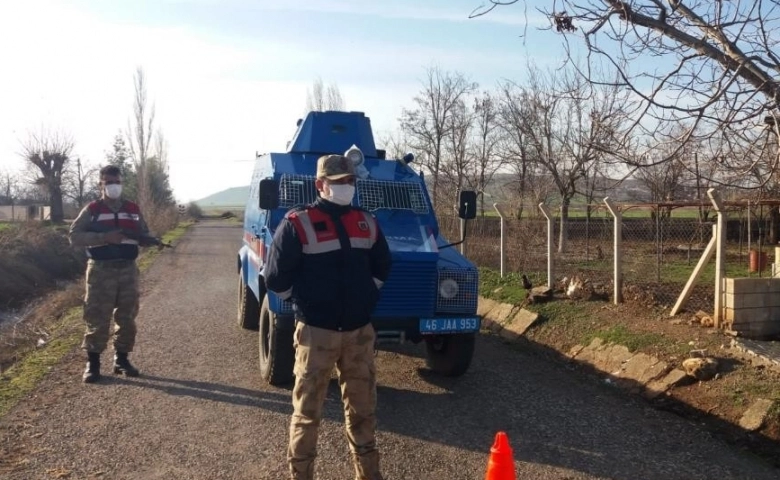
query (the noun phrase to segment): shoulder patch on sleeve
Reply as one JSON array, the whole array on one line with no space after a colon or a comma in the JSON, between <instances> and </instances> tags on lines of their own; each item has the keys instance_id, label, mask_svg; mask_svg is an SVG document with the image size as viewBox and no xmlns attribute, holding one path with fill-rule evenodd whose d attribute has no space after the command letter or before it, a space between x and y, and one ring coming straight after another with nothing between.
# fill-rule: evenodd
<instances>
[{"instance_id":1,"label":"shoulder patch on sleeve","mask_svg":"<svg viewBox=\"0 0 780 480\"><path fill-rule=\"evenodd\" d=\"M284 217L285 218L289 219L293 219L297 217L301 212L305 211L305 208L299 207L295 207L287 212Z\"/></svg>"}]
</instances>

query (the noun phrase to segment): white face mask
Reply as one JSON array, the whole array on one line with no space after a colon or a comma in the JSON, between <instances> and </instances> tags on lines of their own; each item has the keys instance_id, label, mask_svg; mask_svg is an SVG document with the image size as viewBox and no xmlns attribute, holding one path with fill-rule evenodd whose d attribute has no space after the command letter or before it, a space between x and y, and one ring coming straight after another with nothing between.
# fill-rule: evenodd
<instances>
[{"instance_id":1,"label":"white face mask","mask_svg":"<svg viewBox=\"0 0 780 480\"><path fill-rule=\"evenodd\" d=\"M345 206L350 204L354 195L355 189L355 185L345 184L333 184L328 186L329 193L324 196L325 199L330 201L339 205Z\"/></svg>"},{"instance_id":2,"label":"white face mask","mask_svg":"<svg viewBox=\"0 0 780 480\"><path fill-rule=\"evenodd\" d=\"M122 192L122 184L110 184L105 186L105 191L108 198L114 199L118 199Z\"/></svg>"}]
</instances>

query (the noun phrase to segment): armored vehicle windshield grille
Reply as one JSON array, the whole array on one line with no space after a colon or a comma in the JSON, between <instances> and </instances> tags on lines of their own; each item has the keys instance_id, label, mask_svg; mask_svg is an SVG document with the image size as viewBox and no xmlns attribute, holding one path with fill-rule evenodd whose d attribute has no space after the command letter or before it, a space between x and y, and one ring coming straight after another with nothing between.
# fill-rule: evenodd
<instances>
[{"instance_id":1,"label":"armored vehicle windshield grille","mask_svg":"<svg viewBox=\"0 0 780 480\"><path fill-rule=\"evenodd\" d=\"M356 189L358 196L359 205L363 208L370 211L381 209L410 210L418 214L427 214L429 210L420 184L416 183L385 181L372 180L358 180Z\"/></svg>"},{"instance_id":2,"label":"armored vehicle windshield grille","mask_svg":"<svg viewBox=\"0 0 780 480\"><path fill-rule=\"evenodd\" d=\"M311 176L291 174L283 174L280 181L279 190L279 206L288 209L306 205L314 202L317 198L317 193L315 183L315 178Z\"/></svg>"},{"instance_id":3,"label":"armored vehicle windshield grille","mask_svg":"<svg viewBox=\"0 0 780 480\"><path fill-rule=\"evenodd\" d=\"M410 210L417 214L427 214L429 210L421 185L417 183L400 182L373 180L362 180L358 179L356 187L359 205L366 210L373 211L381 209ZM316 201L317 197L315 182L315 177L311 176L294 174L283 174L280 181L279 190L279 206L288 209L305 205Z\"/></svg>"}]
</instances>

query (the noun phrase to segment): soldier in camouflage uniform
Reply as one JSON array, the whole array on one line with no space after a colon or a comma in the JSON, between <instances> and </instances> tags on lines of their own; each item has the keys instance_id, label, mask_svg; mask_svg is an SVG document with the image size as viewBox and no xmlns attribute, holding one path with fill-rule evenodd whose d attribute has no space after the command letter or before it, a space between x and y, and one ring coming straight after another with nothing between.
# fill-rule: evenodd
<instances>
[{"instance_id":1,"label":"soldier in camouflage uniform","mask_svg":"<svg viewBox=\"0 0 780 480\"><path fill-rule=\"evenodd\" d=\"M86 291L83 315L86 326L82 347L87 353L88 362L82 382L91 383L100 380L100 355L106 348L111 335L110 331L112 320L116 324L113 345L115 351L114 364L114 373L122 373L128 376L139 376L139 371L129 362L128 355L134 348L136 333L135 319L139 308L139 271L135 261L140 247L152 244L155 239L148 236L148 229L136 204L121 198L121 183L120 170L114 166L107 166L100 170L101 199L93 202L83 209L71 225L69 238L72 246L87 247L88 263L86 274Z\"/></svg>"},{"instance_id":2,"label":"soldier in camouflage uniform","mask_svg":"<svg viewBox=\"0 0 780 480\"><path fill-rule=\"evenodd\" d=\"M376 387L374 357L375 332L369 319L379 297L379 290L390 273L391 257L389 248L376 220L369 212L350 206L354 193L355 173L353 163L342 155L327 155L318 160L316 186L321 196L314 204L288 212L275 233L264 272L266 287L284 299L292 299L297 323L294 335L295 352L293 407L287 456L292 480L313 480L318 431L324 400L334 364L337 370L344 406L346 430L358 480L382 480L375 438Z\"/></svg>"}]
</instances>

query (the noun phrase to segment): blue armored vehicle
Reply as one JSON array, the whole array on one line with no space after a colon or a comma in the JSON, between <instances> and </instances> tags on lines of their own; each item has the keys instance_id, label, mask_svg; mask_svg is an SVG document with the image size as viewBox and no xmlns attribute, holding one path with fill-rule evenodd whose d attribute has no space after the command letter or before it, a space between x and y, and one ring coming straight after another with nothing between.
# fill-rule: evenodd
<instances>
[{"instance_id":1,"label":"blue armored vehicle","mask_svg":"<svg viewBox=\"0 0 780 480\"><path fill-rule=\"evenodd\" d=\"M379 302L373 313L372 322L377 334L377 343L426 342L428 366L434 371L447 376L462 376L470 365L481 320L477 314L478 288L478 270L442 237L423 177L410 167L414 155L408 154L403 159L386 159L384 151L376 148L369 118L361 112L311 112L301 122L285 153L271 153L257 156L244 218L243 242L237 257L238 283L238 322L240 327L259 331L259 363L262 377L273 386L293 381L294 348L292 338L295 324L292 305L265 288L262 273L275 229L289 209L311 203L316 200L315 176L317 159L324 154L343 154L356 164L356 191L353 204L371 212L377 219L386 237L393 259L390 276L381 289ZM459 196L459 216L466 221L476 216L476 193L464 190Z\"/></svg>"}]
</instances>

